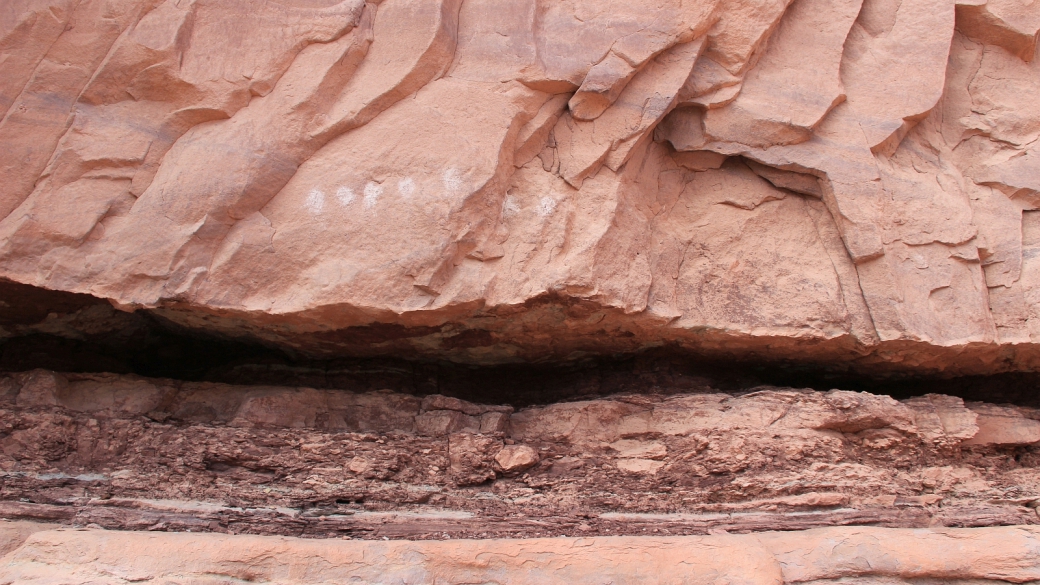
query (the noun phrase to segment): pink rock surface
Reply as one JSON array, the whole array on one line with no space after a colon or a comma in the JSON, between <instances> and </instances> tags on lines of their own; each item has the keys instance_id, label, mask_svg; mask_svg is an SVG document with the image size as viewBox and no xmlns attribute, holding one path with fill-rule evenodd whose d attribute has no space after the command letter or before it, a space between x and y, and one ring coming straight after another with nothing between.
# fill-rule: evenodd
<instances>
[{"instance_id":1,"label":"pink rock surface","mask_svg":"<svg viewBox=\"0 0 1040 585\"><path fill-rule=\"evenodd\" d=\"M49 289L92 294L126 310L145 308L183 325L256 338L314 355L404 353L480 363L636 350L663 344L740 358L792 359L869 369L982 373L1040 368L1040 316L1038 312L1040 209L1040 59L1036 59L1040 7L1024 0L915 0L650 2L466 0L303 1L17 0L0 8L0 277Z\"/></svg>"},{"instance_id":2,"label":"pink rock surface","mask_svg":"<svg viewBox=\"0 0 1040 585\"><path fill-rule=\"evenodd\" d=\"M367 392L299 387L245 386L102 374L66 374L38 370L0 376L0 517L125 530L154 530L380 539L504 538L542 536L689 535L721 530L756 532L860 524L905 528L1040 524L1040 409L965 401L949 395L929 394L900 401L876 394L760 386L738 396L702 388L697 392L662 395L624 393L513 409L440 395L416 396L384 390Z\"/></svg>"},{"instance_id":3,"label":"pink rock surface","mask_svg":"<svg viewBox=\"0 0 1040 585\"><path fill-rule=\"evenodd\" d=\"M1040 578L1040 564L1036 556L1040 535L1034 528L1014 527L972 529L914 530L849 527L751 535L719 535L700 537L620 537L434 541L352 542L274 537L120 532L95 530L42 530L29 535L21 545L0 560L0 577L11 583L224 583L238 581L301 584L340 582L388 582L412 584L517 583L575 584L622 583L739 583L753 585L776 585L842 579L903 583L923 579L1023 584ZM19 529L0 524L3 533Z\"/></svg>"}]
</instances>

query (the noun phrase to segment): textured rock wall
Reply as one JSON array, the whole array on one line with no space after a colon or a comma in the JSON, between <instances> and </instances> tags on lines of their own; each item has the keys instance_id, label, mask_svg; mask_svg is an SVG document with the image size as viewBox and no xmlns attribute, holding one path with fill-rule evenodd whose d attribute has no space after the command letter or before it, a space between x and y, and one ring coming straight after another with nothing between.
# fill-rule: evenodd
<instances>
[{"instance_id":1,"label":"textured rock wall","mask_svg":"<svg viewBox=\"0 0 1040 585\"><path fill-rule=\"evenodd\" d=\"M902 527L1040 525L1040 410L975 402L934 394L902 400L865 393L761 387L737 395L711 390L677 394L627 394L523 408L472 403L449 396L227 385L96 374L63 375L41 370L0 377L0 517L127 530L194 531L321 537L440 539L444 538L688 534L723 530L747 532L855 525Z\"/></svg>"},{"instance_id":2,"label":"textured rock wall","mask_svg":"<svg viewBox=\"0 0 1040 585\"><path fill-rule=\"evenodd\" d=\"M1040 59L1036 59L1040 8L1024 0L654 0L650 2L471 0L298 1L18 0L0 6L0 277L41 287L96 295L124 309L147 308L180 324L265 340L311 354L359 353L433 356L482 363L627 350L668 343L715 355L853 363L858 368L979 373L1040 367L1040 317L1036 315L1040 236Z\"/></svg>"},{"instance_id":3,"label":"textured rock wall","mask_svg":"<svg viewBox=\"0 0 1040 585\"><path fill-rule=\"evenodd\" d=\"M683 583L694 584L739 583L754 585L849 582L870 583L1025 583L1040 580L1040 568L1036 556L1040 535L1032 528L1004 528L914 531L876 528L825 529L794 533L665 538L602 537L598 538L373 543L322 541L250 536L142 534L94 531L44 530L42 525L26 539L23 527L10 527L0 523L0 540L15 531L24 542L0 561L0 579L21 583L200 583L267 582L287 585L346 582L460 585L474 583L518 584Z\"/></svg>"},{"instance_id":4,"label":"textured rock wall","mask_svg":"<svg viewBox=\"0 0 1040 585\"><path fill-rule=\"evenodd\" d=\"M425 391L422 359L478 364L557 362L667 346L653 355L810 365L862 374L983 374L1040 370L1040 3L1032 0L7 0L0 3L0 334L3 368L58 362L73 370L133 370L154 349L156 365L196 355L196 377L321 377L325 388L263 386L33 370L0 377L0 583L198 583L259 582L828 584L848 581L892 584L1040 582L1040 409L933 394L908 397L750 385L729 393L653 361L591 381L525 389L517 409L501 403L511 387L475 370L478 402ZM566 385L635 390L552 404ZM389 356L400 362L334 362L341 357ZM193 329L240 339L200 343ZM230 352L227 359L206 359L210 347Z\"/></svg>"}]
</instances>

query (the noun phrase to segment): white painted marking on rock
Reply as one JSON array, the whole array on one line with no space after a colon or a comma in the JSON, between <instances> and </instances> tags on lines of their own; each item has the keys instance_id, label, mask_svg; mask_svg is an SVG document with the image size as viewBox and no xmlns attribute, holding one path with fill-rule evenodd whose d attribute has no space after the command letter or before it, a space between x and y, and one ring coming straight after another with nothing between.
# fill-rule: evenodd
<instances>
[{"instance_id":1,"label":"white painted marking on rock","mask_svg":"<svg viewBox=\"0 0 1040 585\"><path fill-rule=\"evenodd\" d=\"M324 209L325 197L324 193L320 190L316 188L310 191L305 201L304 205L311 213L316 215L321 213Z\"/></svg>"},{"instance_id":2,"label":"white painted marking on rock","mask_svg":"<svg viewBox=\"0 0 1040 585\"><path fill-rule=\"evenodd\" d=\"M540 216L545 217L549 216L554 212L557 202L551 197L547 196L542 198L541 197L537 211Z\"/></svg>"},{"instance_id":3,"label":"white painted marking on rock","mask_svg":"<svg viewBox=\"0 0 1040 585\"><path fill-rule=\"evenodd\" d=\"M364 190L364 196L363 203L366 209L374 207L379 197L382 195L383 187L377 183L373 182L366 183Z\"/></svg>"},{"instance_id":4,"label":"white painted marking on rock","mask_svg":"<svg viewBox=\"0 0 1040 585\"><path fill-rule=\"evenodd\" d=\"M350 187L342 186L336 190L336 196L341 205L346 206L354 202L356 198L354 191Z\"/></svg>"},{"instance_id":5,"label":"white painted marking on rock","mask_svg":"<svg viewBox=\"0 0 1040 585\"><path fill-rule=\"evenodd\" d=\"M510 217L516 215L521 209L519 203L513 195L507 195L504 200L502 210L503 217Z\"/></svg>"},{"instance_id":6,"label":"white painted marking on rock","mask_svg":"<svg viewBox=\"0 0 1040 585\"><path fill-rule=\"evenodd\" d=\"M453 168L446 169L442 176L443 183L445 188L449 194L453 194L462 189L462 179L457 169Z\"/></svg>"},{"instance_id":7,"label":"white painted marking on rock","mask_svg":"<svg viewBox=\"0 0 1040 585\"><path fill-rule=\"evenodd\" d=\"M414 194L416 187L414 180L409 177L407 177L400 180L397 185L399 193L404 197L407 198L411 197Z\"/></svg>"}]
</instances>

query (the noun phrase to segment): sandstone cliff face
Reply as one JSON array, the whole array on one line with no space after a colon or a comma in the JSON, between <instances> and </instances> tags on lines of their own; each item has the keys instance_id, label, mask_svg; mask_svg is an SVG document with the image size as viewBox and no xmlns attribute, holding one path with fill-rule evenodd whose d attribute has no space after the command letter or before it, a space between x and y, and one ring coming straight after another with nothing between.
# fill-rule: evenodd
<instances>
[{"instance_id":1,"label":"sandstone cliff face","mask_svg":"<svg viewBox=\"0 0 1040 585\"><path fill-rule=\"evenodd\" d=\"M1040 370L1040 2L1024 0L0 0L0 370L0 397L0 583L226 583L230 582L573 583L1034 583L1040 581L1040 416L1033 388L988 393L932 380L939 393L874 388L898 397L830 389L827 367L862 374L982 374ZM800 371L796 360L818 367L817 390L746 382L730 386L673 366L693 356ZM142 371L140 343L167 365L218 347L246 359L203 359L181 380L82 371ZM578 359L653 349L612 374ZM525 389L493 378L547 361ZM32 368L54 347L62 373Z\"/></svg>"},{"instance_id":2,"label":"sandstone cliff face","mask_svg":"<svg viewBox=\"0 0 1040 585\"><path fill-rule=\"evenodd\" d=\"M656 0L649 2L502 0L290 0L275 2L188 0L17 0L0 6L0 277L36 286L95 295L125 309L145 308L183 325L257 338L316 355L340 353L422 355L482 363L640 349L665 343L710 353L967 374L1040 367L1040 259L1040 59L1036 59L1040 8L1023 0Z\"/></svg>"}]
</instances>

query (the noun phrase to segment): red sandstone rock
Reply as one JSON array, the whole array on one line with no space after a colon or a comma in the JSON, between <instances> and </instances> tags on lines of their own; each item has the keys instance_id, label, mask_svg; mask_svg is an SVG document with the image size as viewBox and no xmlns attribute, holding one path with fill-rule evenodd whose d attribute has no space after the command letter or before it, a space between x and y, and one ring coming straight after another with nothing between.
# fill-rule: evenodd
<instances>
[{"instance_id":1,"label":"red sandstone rock","mask_svg":"<svg viewBox=\"0 0 1040 585\"><path fill-rule=\"evenodd\" d=\"M481 484L496 477L494 466L498 454L503 448L502 442L494 436L466 433L456 433L450 435L448 440L449 468L453 479L460 486L476 485Z\"/></svg>"},{"instance_id":2,"label":"red sandstone rock","mask_svg":"<svg viewBox=\"0 0 1040 585\"><path fill-rule=\"evenodd\" d=\"M363 542L323 541L273 537L112 532L96 530L45 530L43 526L27 536L24 528L3 526L2 539L25 540L0 561L0 576L7 581L33 583L213 582L232 580L301 584L358 581L427 584L502 583L592 584L603 583L743 583L751 585L776 585L841 579L904 582L918 579L969 580L974 582L1017 583L1035 581L1040 575L1036 556L1037 530L1015 527L948 530L906 530L851 527L754 535L719 535L700 537L617 537L508 540L469 540L438 542Z\"/></svg>"},{"instance_id":3,"label":"red sandstone rock","mask_svg":"<svg viewBox=\"0 0 1040 585\"><path fill-rule=\"evenodd\" d=\"M365 0L9 0L0 14L0 279L106 299L122 310L144 309L177 325L255 339L318 357L348 354L443 358L476 364L571 358L671 344L704 355L807 362L862 371L981 373L1040 368L1040 5L1026 0L713 0L707 1ZM333 581L814 583L834 580L1020 582L1040 581L1033 528L905 531L844 526L969 526L1038 523L1040 414L1030 408L971 402L936 394L901 400L862 393L763 387L746 394L621 395L514 410L445 396L214 384L36 370L0 377L0 516L115 528L421 538L587 534L583 539L371 543L58 530L25 523L0 525L0 580L15 582ZM37 333L79 340L117 319L95 307L65 315L5 316L0 336ZM689 534L730 529L761 534L678 538L606 538L650 530Z\"/></svg>"},{"instance_id":4,"label":"red sandstone rock","mask_svg":"<svg viewBox=\"0 0 1040 585\"><path fill-rule=\"evenodd\" d=\"M256 337L316 354L414 352L483 364L523 357L566 357L576 351L637 350L664 341L704 352L831 363L852 359L855 366L974 373L1033 368L1040 357L1033 306L1036 175L1038 10L1022 0L795 2L724 0L687 5L669 0L630 6L584 1L556 6L534 2L385 0L263 5L123 0L119 3L42 1L7 3L0 13L0 143L6 153L0 193L0 277L53 289L94 294L124 308L150 307L185 325ZM381 344L317 343L314 334L380 324L402 325L406 333ZM576 302L584 304L583 315L551 316ZM729 162L694 163L695 152Z\"/></svg>"},{"instance_id":5,"label":"red sandstone rock","mask_svg":"<svg viewBox=\"0 0 1040 585\"><path fill-rule=\"evenodd\" d=\"M120 529L228 531L261 534L425 538L498 536L642 534L657 528L668 534L703 534L712 530L763 531L860 524L906 527L1037 524L1040 499L1040 413L1033 409L972 402L938 394L897 401L884 396L842 391L823 392L763 386L750 393L733 395L710 391L665 395L620 394L601 398L511 409L436 395L421 399L393 392L215 384L100 374L61 374L38 370L0 377L0 516ZM485 411L480 417L449 409L424 410L423 406ZM494 414L497 427L483 428L483 418ZM443 416L448 424L429 423Z\"/></svg>"},{"instance_id":6,"label":"red sandstone rock","mask_svg":"<svg viewBox=\"0 0 1040 585\"><path fill-rule=\"evenodd\" d=\"M1037 420L1039 413L1032 412L1025 414L1019 408L979 404L971 404L971 408L977 415L978 432L971 438L967 440L964 444L995 445L1029 445L1040 443L1040 420Z\"/></svg>"},{"instance_id":7,"label":"red sandstone rock","mask_svg":"<svg viewBox=\"0 0 1040 585\"><path fill-rule=\"evenodd\" d=\"M539 459L536 451L530 447L525 445L506 445L495 457L495 461L504 473L513 473L526 470L536 464Z\"/></svg>"}]
</instances>

